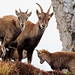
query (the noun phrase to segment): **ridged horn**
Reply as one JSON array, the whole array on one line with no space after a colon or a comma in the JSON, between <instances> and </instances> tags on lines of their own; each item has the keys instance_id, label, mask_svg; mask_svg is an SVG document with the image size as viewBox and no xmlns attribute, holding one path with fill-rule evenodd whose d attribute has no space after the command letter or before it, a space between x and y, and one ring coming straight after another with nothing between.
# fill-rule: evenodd
<instances>
[{"instance_id":1,"label":"ridged horn","mask_svg":"<svg viewBox=\"0 0 75 75\"><path fill-rule=\"evenodd\" d=\"M49 15L49 13L51 6L50 6L47 12Z\"/></svg>"},{"instance_id":2,"label":"ridged horn","mask_svg":"<svg viewBox=\"0 0 75 75\"><path fill-rule=\"evenodd\" d=\"M26 13L27 13L29 9L27 9Z\"/></svg>"},{"instance_id":3,"label":"ridged horn","mask_svg":"<svg viewBox=\"0 0 75 75\"><path fill-rule=\"evenodd\" d=\"M36 4L40 7L41 11L42 13L43 11L43 10L41 6L37 3Z\"/></svg>"},{"instance_id":4,"label":"ridged horn","mask_svg":"<svg viewBox=\"0 0 75 75\"><path fill-rule=\"evenodd\" d=\"M19 8L20 13L21 13L21 9Z\"/></svg>"}]
</instances>

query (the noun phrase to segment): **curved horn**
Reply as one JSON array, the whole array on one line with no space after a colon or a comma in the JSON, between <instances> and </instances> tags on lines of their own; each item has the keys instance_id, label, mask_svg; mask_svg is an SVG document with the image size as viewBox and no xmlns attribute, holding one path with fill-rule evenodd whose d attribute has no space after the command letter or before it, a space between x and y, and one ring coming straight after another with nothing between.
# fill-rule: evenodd
<instances>
[{"instance_id":1,"label":"curved horn","mask_svg":"<svg viewBox=\"0 0 75 75\"><path fill-rule=\"evenodd\" d=\"M50 6L47 12L49 15L49 13L51 6Z\"/></svg>"},{"instance_id":2,"label":"curved horn","mask_svg":"<svg viewBox=\"0 0 75 75\"><path fill-rule=\"evenodd\" d=\"M21 13L21 9L19 8L20 13Z\"/></svg>"},{"instance_id":3,"label":"curved horn","mask_svg":"<svg viewBox=\"0 0 75 75\"><path fill-rule=\"evenodd\" d=\"M26 13L27 13L29 9L27 9Z\"/></svg>"},{"instance_id":4,"label":"curved horn","mask_svg":"<svg viewBox=\"0 0 75 75\"><path fill-rule=\"evenodd\" d=\"M37 3L36 4L40 7L41 11L42 13L43 11L43 10L41 6Z\"/></svg>"}]
</instances>

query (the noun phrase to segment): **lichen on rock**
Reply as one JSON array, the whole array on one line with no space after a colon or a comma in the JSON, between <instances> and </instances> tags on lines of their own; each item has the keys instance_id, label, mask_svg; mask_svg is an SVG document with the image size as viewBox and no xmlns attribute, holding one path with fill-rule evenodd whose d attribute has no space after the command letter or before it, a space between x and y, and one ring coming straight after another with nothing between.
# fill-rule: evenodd
<instances>
[{"instance_id":1,"label":"lichen on rock","mask_svg":"<svg viewBox=\"0 0 75 75\"><path fill-rule=\"evenodd\" d=\"M62 40L62 45L63 47L62 51L71 51L75 52L75 0L52 0L52 4L56 19L57 25L58 31L59 29L60 37L61 42Z\"/></svg>"}]
</instances>

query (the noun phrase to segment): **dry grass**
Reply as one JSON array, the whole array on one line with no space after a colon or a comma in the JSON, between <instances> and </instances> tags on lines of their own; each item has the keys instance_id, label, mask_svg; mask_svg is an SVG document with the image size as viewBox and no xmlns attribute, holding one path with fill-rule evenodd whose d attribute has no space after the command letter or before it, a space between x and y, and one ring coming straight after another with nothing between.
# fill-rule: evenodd
<instances>
[{"instance_id":1,"label":"dry grass","mask_svg":"<svg viewBox=\"0 0 75 75\"><path fill-rule=\"evenodd\" d=\"M38 69L33 66L32 65L19 62L14 61L16 62L8 61L9 62L4 61L0 61L0 75L68 75L60 72L52 71L46 72L42 70Z\"/></svg>"},{"instance_id":2,"label":"dry grass","mask_svg":"<svg viewBox=\"0 0 75 75\"><path fill-rule=\"evenodd\" d=\"M9 62L4 62L0 61L0 75L14 75L12 74L17 75L19 75L18 72L19 71L15 65L17 64L13 62L11 62L7 61Z\"/></svg>"}]
</instances>

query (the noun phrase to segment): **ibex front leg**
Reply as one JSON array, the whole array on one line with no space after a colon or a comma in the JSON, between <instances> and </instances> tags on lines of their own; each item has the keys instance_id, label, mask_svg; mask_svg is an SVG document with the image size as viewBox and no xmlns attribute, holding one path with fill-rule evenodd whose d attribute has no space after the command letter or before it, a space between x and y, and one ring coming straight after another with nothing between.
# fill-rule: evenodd
<instances>
[{"instance_id":1,"label":"ibex front leg","mask_svg":"<svg viewBox=\"0 0 75 75\"><path fill-rule=\"evenodd\" d=\"M12 39L12 34L10 35L7 33L5 36L3 44L3 52L2 50L3 54L2 56L4 60L7 58L8 58L8 53L9 49L8 48L9 44Z\"/></svg>"},{"instance_id":2,"label":"ibex front leg","mask_svg":"<svg viewBox=\"0 0 75 75\"><path fill-rule=\"evenodd\" d=\"M23 46L18 46L17 51L18 49L19 61L23 60L22 59L22 58Z\"/></svg>"},{"instance_id":3,"label":"ibex front leg","mask_svg":"<svg viewBox=\"0 0 75 75\"><path fill-rule=\"evenodd\" d=\"M1 44L2 48L2 55L1 56L4 61L4 58L6 54L6 50L4 46L4 42Z\"/></svg>"},{"instance_id":4,"label":"ibex front leg","mask_svg":"<svg viewBox=\"0 0 75 75\"><path fill-rule=\"evenodd\" d=\"M32 57L33 51L29 51L31 52L27 52L27 63L30 64L32 60Z\"/></svg>"}]
</instances>

